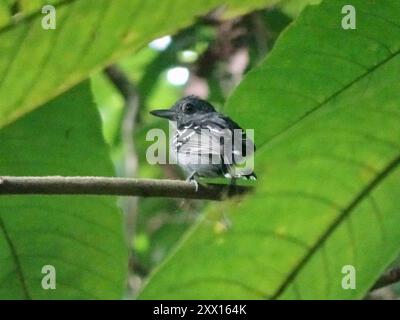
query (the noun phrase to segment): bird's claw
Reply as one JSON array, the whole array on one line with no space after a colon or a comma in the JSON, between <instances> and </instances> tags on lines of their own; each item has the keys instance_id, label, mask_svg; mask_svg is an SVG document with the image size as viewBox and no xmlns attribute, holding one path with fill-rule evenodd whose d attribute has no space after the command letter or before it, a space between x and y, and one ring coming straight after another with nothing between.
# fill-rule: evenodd
<instances>
[{"instance_id":1,"label":"bird's claw","mask_svg":"<svg viewBox=\"0 0 400 320\"><path fill-rule=\"evenodd\" d=\"M192 180L189 180L189 182L195 185L195 192L198 192L199 186L198 182L194 179L190 179Z\"/></svg>"},{"instance_id":2,"label":"bird's claw","mask_svg":"<svg viewBox=\"0 0 400 320\"><path fill-rule=\"evenodd\" d=\"M199 188L199 185L195 178L196 174L195 170L194 172L192 172L186 180L186 181L191 183L195 185L195 192L197 192Z\"/></svg>"}]
</instances>

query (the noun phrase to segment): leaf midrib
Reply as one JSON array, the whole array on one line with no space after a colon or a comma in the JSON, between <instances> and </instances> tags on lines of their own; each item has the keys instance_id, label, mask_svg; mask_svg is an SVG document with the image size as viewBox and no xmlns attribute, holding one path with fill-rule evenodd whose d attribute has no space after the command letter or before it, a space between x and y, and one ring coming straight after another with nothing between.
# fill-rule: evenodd
<instances>
[{"instance_id":1,"label":"leaf midrib","mask_svg":"<svg viewBox=\"0 0 400 320\"><path fill-rule=\"evenodd\" d=\"M383 170L372 179L354 198L341 212L338 216L320 237L294 268L276 291L271 297L271 299L278 299L283 294L285 290L292 282L303 268L330 236L341 224L358 206L361 202L391 174L395 171L400 164L400 154L399 154L383 168Z\"/></svg>"},{"instance_id":2,"label":"leaf midrib","mask_svg":"<svg viewBox=\"0 0 400 320\"><path fill-rule=\"evenodd\" d=\"M368 69L362 74L351 81L342 88L338 90L333 93L320 103L311 109L306 112L287 126L273 135L258 147L259 153L280 139L286 134L302 123L302 121L309 117L321 109L327 104L335 98L369 75L381 67L400 54L400 49L399 49L377 64L372 67Z\"/></svg>"},{"instance_id":3,"label":"leaf midrib","mask_svg":"<svg viewBox=\"0 0 400 320\"><path fill-rule=\"evenodd\" d=\"M297 276L303 268L329 237L354 210L369 194L373 190L388 176L400 165L400 154L395 159L390 162L378 175L365 186L341 212L341 213L318 239L306 254L300 260L281 285L270 298L273 299L278 299ZM272 136L258 148L260 151L265 150L269 146L280 139L286 134L302 123L302 121L309 117L324 107L336 97L352 87L352 86L368 76L400 54L400 49L399 49L372 67L367 69L366 71L351 81L340 89L334 92L320 103L308 111L284 128Z\"/></svg>"},{"instance_id":4,"label":"leaf midrib","mask_svg":"<svg viewBox=\"0 0 400 320\"><path fill-rule=\"evenodd\" d=\"M300 260L281 285L270 298L273 299L278 299L297 276L303 268L325 242L329 237L366 197L388 176L400 165L400 154L395 159L390 162L378 175L365 186L341 212L341 213L318 239L306 254ZM286 134L302 123L302 121L321 109L332 100L350 88L364 78L368 76L400 54L400 49L399 49L372 67L367 69L364 73L355 78L339 90L337 90L316 106L309 110L286 127L272 136L258 148L264 150L269 146Z\"/></svg>"}]
</instances>

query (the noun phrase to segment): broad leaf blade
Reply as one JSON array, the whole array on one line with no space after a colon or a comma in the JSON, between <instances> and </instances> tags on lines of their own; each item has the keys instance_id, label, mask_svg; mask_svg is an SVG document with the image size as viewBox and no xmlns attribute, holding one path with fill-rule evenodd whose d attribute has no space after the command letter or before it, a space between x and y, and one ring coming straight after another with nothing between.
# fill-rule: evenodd
<instances>
[{"instance_id":1,"label":"broad leaf blade","mask_svg":"<svg viewBox=\"0 0 400 320\"><path fill-rule=\"evenodd\" d=\"M228 113L248 128L254 128L259 148L255 163L260 182L255 193L242 201L238 200L219 205L211 209L173 256L153 275L141 298L304 298L362 298L383 270L400 251L400 206L397 200L400 195L400 134L399 119L400 84L399 80L400 60L400 28L396 23L396 17L400 16L400 4L395 2L352 1L357 10L357 30L341 30L341 8L347 3L343 1L325 1L319 6L308 8L277 43L270 57L244 80L228 103ZM355 266L356 273L356 290L344 290L342 286L342 268L347 265Z\"/></svg>"},{"instance_id":2,"label":"broad leaf blade","mask_svg":"<svg viewBox=\"0 0 400 320\"><path fill-rule=\"evenodd\" d=\"M152 0L144 1L134 0L68 0L55 3L57 22L57 28L53 30L42 30L43 14L39 11L23 19L14 25L8 25L0 30L0 98L2 102L0 108L0 127L12 121L41 104L61 93L87 77L92 71L97 70L141 47L153 39L166 34L170 34L190 24L197 17L224 3L243 11L243 4L239 1L226 1L218 0L196 1L175 0L159 1ZM254 0L245 6L251 9L276 2L275 0Z\"/></svg>"},{"instance_id":3,"label":"broad leaf blade","mask_svg":"<svg viewBox=\"0 0 400 320\"><path fill-rule=\"evenodd\" d=\"M88 299L101 298L122 298L127 267L126 250L122 233L122 216L116 205L116 199L112 197L56 196L0 196L0 297L8 299L30 298L34 299L49 298L53 299L82 298ZM113 171L101 132L100 120L92 100L88 83L79 86L11 125L0 130L0 175L36 176L55 175L98 175L111 176ZM46 265L53 265L56 269L56 290L43 290L41 283L43 276L42 267Z\"/></svg>"}]
</instances>

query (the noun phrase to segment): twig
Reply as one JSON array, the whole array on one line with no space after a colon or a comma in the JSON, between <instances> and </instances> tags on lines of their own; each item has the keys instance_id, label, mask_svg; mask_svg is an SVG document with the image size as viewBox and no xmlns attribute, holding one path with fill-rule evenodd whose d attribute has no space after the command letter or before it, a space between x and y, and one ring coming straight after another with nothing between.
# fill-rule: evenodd
<instances>
[{"instance_id":1,"label":"twig","mask_svg":"<svg viewBox=\"0 0 400 320\"><path fill-rule=\"evenodd\" d=\"M0 178L0 195L99 195L133 196L150 197L161 197L216 200L222 200L230 196L246 193L252 189L252 187L242 186L236 186L230 189L228 185L218 184L210 184L204 185L200 184L197 192L194 184L185 181L177 180L140 179L130 178L98 177L65 177L59 176L37 177L25 177L5 176Z\"/></svg>"},{"instance_id":2,"label":"twig","mask_svg":"<svg viewBox=\"0 0 400 320\"><path fill-rule=\"evenodd\" d=\"M106 76L107 75L114 85L115 85L126 100L131 96L136 94L136 90L132 83L130 82L126 76L120 69L115 66L110 66L105 69Z\"/></svg>"},{"instance_id":3,"label":"twig","mask_svg":"<svg viewBox=\"0 0 400 320\"><path fill-rule=\"evenodd\" d=\"M387 270L382 276L381 276L372 288L371 291L379 289L390 285L400 281L400 266Z\"/></svg>"},{"instance_id":4,"label":"twig","mask_svg":"<svg viewBox=\"0 0 400 320\"><path fill-rule=\"evenodd\" d=\"M105 73L124 98L126 104L124 113L121 133L125 152L125 176L130 177L135 177L138 165L138 161L133 137L139 106L139 97L135 86L128 78L118 67L113 65L106 68Z\"/></svg>"},{"instance_id":5,"label":"twig","mask_svg":"<svg viewBox=\"0 0 400 320\"><path fill-rule=\"evenodd\" d=\"M137 171L139 163L134 140L135 127L137 122L139 106L139 96L136 87L129 79L126 74L115 65L105 68L105 73L123 97L125 101L125 107L122 121L121 136L123 145L124 155L123 163L124 167L124 177L133 178L137 176ZM138 197L131 197L126 199L123 204L126 217L126 235L129 243L131 243L135 233L138 208Z\"/></svg>"}]
</instances>

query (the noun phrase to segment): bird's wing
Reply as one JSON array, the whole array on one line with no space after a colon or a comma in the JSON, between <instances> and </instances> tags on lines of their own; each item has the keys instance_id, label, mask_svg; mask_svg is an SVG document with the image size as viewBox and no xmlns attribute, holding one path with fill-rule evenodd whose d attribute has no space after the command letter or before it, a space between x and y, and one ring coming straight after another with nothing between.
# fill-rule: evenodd
<instances>
[{"instance_id":1,"label":"bird's wing","mask_svg":"<svg viewBox=\"0 0 400 320\"><path fill-rule=\"evenodd\" d=\"M246 156L254 152L254 145L252 141L246 138L246 132L236 123L228 117L218 113L214 113L188 125L181 127L177 133L176 144L178 152L195 155L199 155L202 157L220 156L224 164L231 165L243 162Z\"/></svg>"},{"instance_id":2,"label":"bird's wing","mask_svg":"<svg viewBox=\"0 0 400 320\"><path fill-rule=\"evenodd\" d=\"M247 163L246 158L255 152L256 147L252 140L247 136L246 131L241 128L238 124L228 117L218 113L218 117L214 117L215 121L213 122L221 128L229 128L233 132L232 139L229 143L231 143L232 147L231 154L233 162L228 162L227 168L227 172L233 177L243 177L247 179L256 179L256 175L254 174L252 166ZM224 156L226 159L226 152ZM231 165L234 164L235 166Z\"/></svg>"},{"instance_id":3,"label":"bird's wing","mask_svg":"<svg viewBox=\"0 0 400 320\"><path fill-rule=\"evenodd\" d=\"M207 123L211 123L215 133L218 134L218 131L220 131L219 135L223 135L227 139L226 142L231 144L231 151L234 155L233 163L239 163L243 162L245 158L255 152L255 146L252 140L247 137L245 130L240 127L237 123L230 118L222 114L216 113L216 116L213 116L211 121ZM231 132L229 136L227 133L226 128Z\"/></svg>"}]
</instances>

